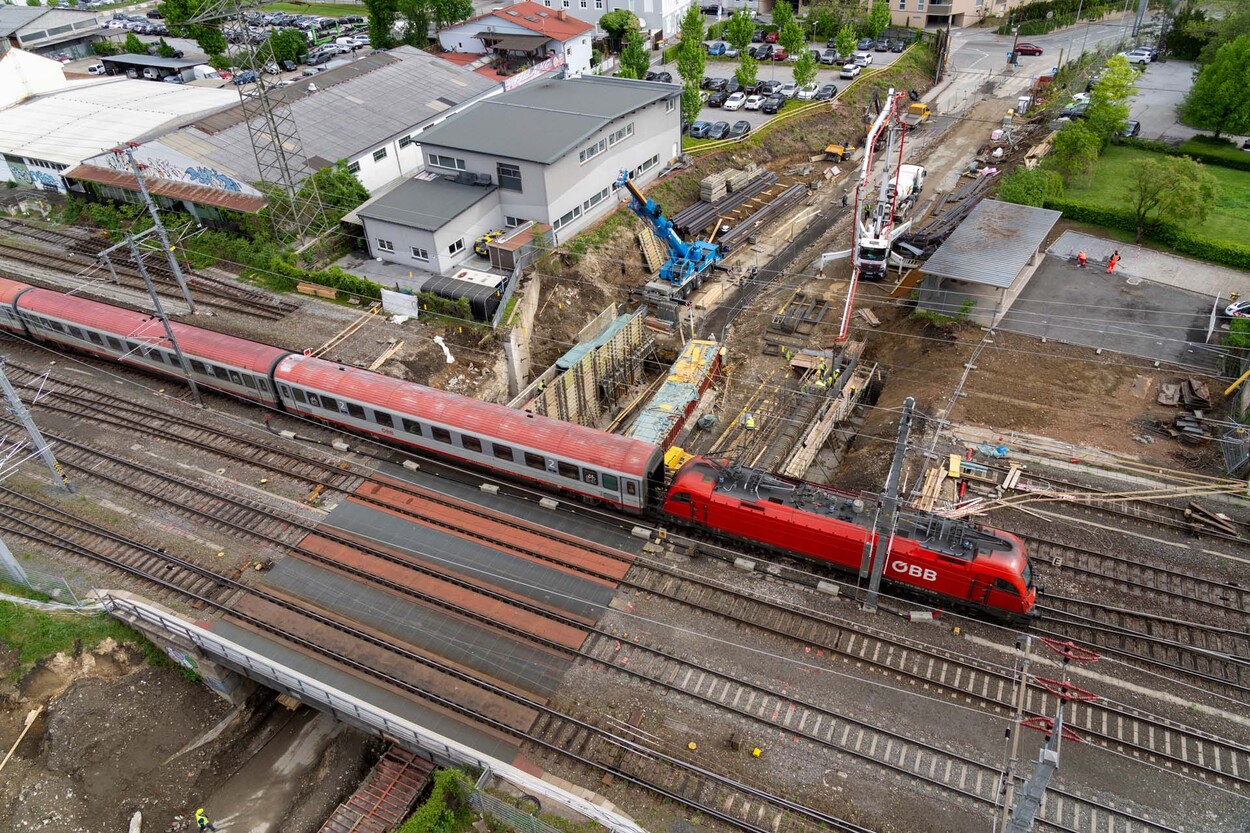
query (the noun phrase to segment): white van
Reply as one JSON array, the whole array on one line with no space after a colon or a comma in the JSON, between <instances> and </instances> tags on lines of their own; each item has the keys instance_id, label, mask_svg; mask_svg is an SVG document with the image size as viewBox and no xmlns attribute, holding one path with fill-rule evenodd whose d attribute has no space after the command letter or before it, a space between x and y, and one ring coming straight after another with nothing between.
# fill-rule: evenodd
<instances>
[{"instance_id":1,"label":"white van","mask_svg":"<svg viewBox=\"0 0 1250 833\"><path fill-rule=\"evenodd\" d=\"M149 80L160 80L161 77L158 70L154 67L145 67L142 71L142 77Z\"/></svg>"},{"instance_id":2,"label":"white van","mask_svg":"<svg viewBox=\"0 0 1250 833\"><path fill-rule=\"evenodd\" d=\"M217 70L209 65L197 65L191 68L194 80L221 79L221 77Z\"/></svg>"},{"instance_id":3,"label":"white van","mask_svg":"<svg viewBox=\"0 0 1250 833\"><path fill-rule=\"evenodd\" d=\"M86 69L86 73L93 75L105 75L106 71L104 65L100 63L96 63L88 66Z\"/></svg>"}]
</instances>

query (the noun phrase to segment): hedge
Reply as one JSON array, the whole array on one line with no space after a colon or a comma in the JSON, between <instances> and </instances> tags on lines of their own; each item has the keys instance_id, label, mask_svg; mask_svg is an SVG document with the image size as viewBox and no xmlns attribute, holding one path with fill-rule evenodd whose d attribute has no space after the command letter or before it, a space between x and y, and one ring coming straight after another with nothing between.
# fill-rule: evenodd
<instances>
[{"instance_id":1,"label":"hedge","mask_svg":"<svg viewBox=\"0 0 1250 833\"><path fill-rule=\"evenodd\" d=\"M1147 232L1146 237L1152 241L1166 246L1178 254L1188 255L1208 262L1250 271L1250 245L1236 243L1209 238L1186 231L1171 224L1164 223L1157 225ZM1044 208L1061 211L1066 219L1115 229L1135 234L1137 230L1135 217L1131 212L1115 209L1085 205L1062 199L1047 199Z\"/></svg>"},{"instance_id":2,"label":"hedge","mask_svg":"<svg viewBox=\"0 0 1250 833\"><path fill-rule=\"evenodd\" d=\"M1140 149L1172 156L1185 156L1207 165L1221 167L1250 172L1250 152L1236 151L1240 156L1213 151L1209 152L1195 147L1196 138L1178 147L1160 141L1144 140L1135 138L1119 140L1122 144ZM1229 147L1235 150L1235 146L1230 144Z\"/></svg>"}]
</instances>

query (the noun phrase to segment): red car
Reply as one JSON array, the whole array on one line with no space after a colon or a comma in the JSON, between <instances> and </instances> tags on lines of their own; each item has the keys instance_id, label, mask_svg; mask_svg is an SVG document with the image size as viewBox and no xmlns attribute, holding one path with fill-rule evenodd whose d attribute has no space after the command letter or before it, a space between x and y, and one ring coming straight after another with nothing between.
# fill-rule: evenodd
<instances>
[{"instance_id":1,"label":"red car","mask_svg":"<svg viewBox=\"0 0 1250 833\"><path fill-rule=\"evenodd\" d=\"M774 31L764 34L764 42L771 44L778 42L778 32Z\"/></svg>"},{"instance_id":2,"label":"red car","mask_svg":"<svg viewBox=\"0 0 1250 833\"><path fill-rule=\"evenodd\" d=\"M788 60L789 54L784 48L776 48L769 57L774 61L784 61Z\"/></svg>"},{"instance_id":3,"label":"red car","mask_svg":"<svg viewBox=\"0 0 1250 833\"><path fill-rule=\"evenodd\" d=\"M1016 44L1016 55L1039 56L1043 54L1043 49L1035 44L1024 42Z\"/></svg>"}]
</instances>

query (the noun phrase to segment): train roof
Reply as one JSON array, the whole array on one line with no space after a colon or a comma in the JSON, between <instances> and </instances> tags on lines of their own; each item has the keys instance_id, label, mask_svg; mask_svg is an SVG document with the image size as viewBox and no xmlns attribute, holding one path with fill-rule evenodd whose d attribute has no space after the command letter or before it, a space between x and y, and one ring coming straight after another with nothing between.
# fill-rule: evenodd
<instances>
[{"instance_id":1,"label":"train roof","mask_svg":"<svg viewBox=\"0 0 1250 833\"><path fill-rule=\"evenodd\" d=\"M58 292L37 288L21 296L18 309L52 316L123 338L169 348L163 326L153 314L134 311ZM267 376L279 359L291 351L188 325L171 322L173 331L184 354L190 357L246 370Z\"/></svg>"},{"instance_id":2,"label":"train roof","mask_svg":"<svg viewBox=\"0 0 1250 833\"><path fill-rule=\"evenodd\" d=\"M659 446L590 428L396 379L373 372L296 354L285 357L274 375L292 383L334 393L465 431L548 452L604 469L644 478L662 460Z\"/></svg>"},{"instance_id":3,"label":"train roof","mask_svg":"<svg viewBox=\"0 0 1250 833\"><path fill-rule=\"evenodd\" d=\"M729 464L703 457L694 457L674 476L673 487L684 487L697 494L716 494L750 503L768 502L816 515L829 516L871 530L876 520L877 496L867 498L821 485L793 479L736 464ZM1002 558L1014 565L1019 548L1013 539L988 527L927 512L904 510L899 512L894 534L910 539L938 552L969 560L978 556Z\"/></svg>"},{"instance_id":4,"label":"train roof","mask_svg":"<svg viewBox=\"0 0 1250 833\"><path fill-rule=\"evenodd\" d=\"M0 304L11 305L15 298L25 289L30 288L29 284L18 282L3 278L0 278Z\"/></svg>"}]
</instances>

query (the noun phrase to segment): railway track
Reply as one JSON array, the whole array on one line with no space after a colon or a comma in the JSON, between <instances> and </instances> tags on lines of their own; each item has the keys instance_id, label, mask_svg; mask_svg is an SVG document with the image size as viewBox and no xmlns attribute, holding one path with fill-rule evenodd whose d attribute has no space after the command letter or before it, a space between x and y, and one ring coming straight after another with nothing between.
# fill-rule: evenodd
<instances>
[{"instance_id":1,"label":"railway track","mask_svg":"<svg viewBox=\"0 0 1250 833\"><path fill-rule=\"evenodd\" d=\"M188 278L188 284L198 300L221 309L268 321L277 321L299 307L295 304L273 297L265 293L202 274L196 274ZM86 268L96 266L96 252L88 251L77 253L75 249L82 245L80 240L79 245L68 249L69 254L58 254L0 242L0 259L76 274L81 273ZM170 271L144 260L157 292L163 297L182 302L183 297ZM146 286L137 272L123 266L117 269L118 283L147 297ZM22 274L19 278L36 285L43 285L37 276ZM94 271L107 275L105 267L100 266ZM63 287L47 286L60 291Z\"/></svg>"}]
</instances>

